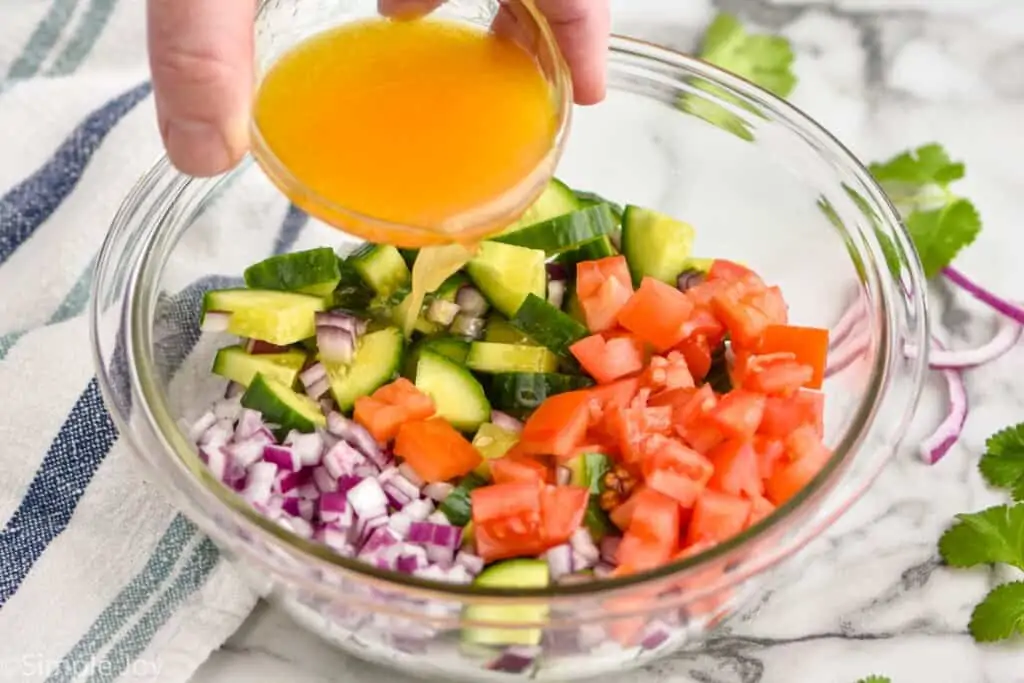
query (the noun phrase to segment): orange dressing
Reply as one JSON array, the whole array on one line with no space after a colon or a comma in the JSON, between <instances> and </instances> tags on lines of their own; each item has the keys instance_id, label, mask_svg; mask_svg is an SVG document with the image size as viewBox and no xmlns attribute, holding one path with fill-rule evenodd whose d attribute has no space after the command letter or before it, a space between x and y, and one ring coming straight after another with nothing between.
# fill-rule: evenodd
<instances>
[{"instance_id":1,"label":"orange dressing","mask_svg":"<svg viewBox=\"0 0 1024 683\"><path fill-rule=\"evenodd\" d=\"M257 94L253 115L264 146L305 190L279 182L296 203L338 227L374 241L406 246L472 241L482 236L480 226L451 220L504 196L538 169L551 152L558 125L555 103L550 87L533 58L515 42L461 25L435 20L396 21L376 19L344 25L314 36L284 55L268 72ZM340 210L354 212L373 221L339 217L339 211L324 210L310 194ZM419 227L418 238L398 226ZM398 225L382 226L377 220Z\"/></svg>"}]
</instances>

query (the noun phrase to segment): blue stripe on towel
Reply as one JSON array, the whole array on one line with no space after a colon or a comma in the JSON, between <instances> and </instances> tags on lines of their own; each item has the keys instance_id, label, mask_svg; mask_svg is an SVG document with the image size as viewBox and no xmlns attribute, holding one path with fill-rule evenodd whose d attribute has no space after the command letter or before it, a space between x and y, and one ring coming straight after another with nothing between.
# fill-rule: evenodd
<instances>
[{"instance_id":1,"label":"blue stripe on towel","mask_svg":"<svg viewBox=\"0 0 1024 683\"><path fill-rule=\"evenodd\" d=\"M0 199L0 266L57 210L65 198L73 191L93 156L107 135L121 119L149 94L151 87L148 82L135 87L110 101L90 114L71 134L43 166Z\"/></svg>"}]
</instances>

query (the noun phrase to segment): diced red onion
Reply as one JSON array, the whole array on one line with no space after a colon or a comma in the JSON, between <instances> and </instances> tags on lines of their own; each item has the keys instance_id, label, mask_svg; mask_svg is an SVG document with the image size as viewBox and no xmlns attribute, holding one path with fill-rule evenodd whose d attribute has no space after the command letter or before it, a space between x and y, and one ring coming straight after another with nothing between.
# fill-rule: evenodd
<instances>
[{"instance_id":1,"label":"diced red onion","mask_svg":"<svg viewBox=\"0 0 1024 683\"><path fill-rule=\"evenodd\" d=\"M275 491L284 494L298 495L297 489L303 485L312 482L312 470L307 468L298 470L293 472L279 472L278 476L276 480Z\"/></svg>"},{"instance_id":2,"label":"diced red onion","mask_svg":"<svg viewBox=\"0 0 1024 683\"><path fill-rule=\"evenodd\" d=\"M665 643L670 638L670 631L667 625L659 621L653 623L648 625L644 632L641 642L641 647L646 650L650 650L655 649Z\"/></svg>"},{"instance_id":3,"label":"diced red onion","mask_svg":"<svg viewBox=\"0 0 1024 683\"><path fill-rule=\"evenodd\" d=\"M206 311L201 322L200 328L202 332L221 333L226 332L230 329L231 313L219 311Z\"/></svg>"},{"instance_id":4,"label":"diced red onion","mask_svg":"<svg viewBox=\"0 0 1024 683\"><path fill-rule=\"evenodd\" d=\"M401 491L392 486L390 482L386 482L381 486L390 507L397 510L404 508L412 499Z\"/></svg>"},{"instance_id":5,"label":"diced red onion","mask_svg":"<svg viewBox=\"0 0 1024 683\"><path fill-rule=\"evenodd\" d=\"M456 526L436 524L425 522L414 522L410 527L407 539L408 543L422 546L426 549L427 557L433 562L449 566L454 560L455 553L461 542L462 529Z\"/></svg>"},{"instance_id":6,"label":"diced red onion","mask_svg":"<svg viewBox=\"0 0 1024 683\"><path fill-rule=\"evenodd\" d=\"M360 519L387 514L387 499L380 485L375 479L368 478L363 480L347 493L348 499L356 514Z\"/></svg>"},{"instance_id":7,"label":"diced red onion","mask_svg":"<svg viewBox=\"0 0 1024 683\"><path fill-rule=\"evenodd\" d=\"M317 381L304 389L307 396L315 400L316 400L325 395L330 390L330 383L326 377Z\"/></svg>"},{"instance_id":8,"label":"diced red onion","mask_svg":"<svg viewBox=\"0 0 1024 683\"><path fill-rule=\"evenodd\" d=\"M600 552L599 559L604 562L613 565L617 564L617 554L619 545L621 542L621 537L608 535L601 540L599 547Z\"/></svg>"},{"instance_id":9,"label":"diced red onion","mask_svg":"<svg viewBox=\"0 0 1024 683\"><path fill-rule=\"evenodd\" d=\"M233 459L242 466L248 468L258 461L263 457L265 447L271 444L272 440L261 432L243 441L237 441L226 447Z\"/></svg>"},{"instance_id":10,"label":"diced red onion","mask_svg":"<svg viewBox=\"0 0 1024 683\"><path fill-rule=\"evenodd\" d=\"M515 418L503 412L491 410L491 422L496 426L507 431L517 433L521 433L523 428L523 423Z\"/></svg>"},{"instance_id":11,"label":"diced red onion","mask_svg":"<svg viewBox=\"0 0 1024 683\"><path fill-rule=\"evenodd\" d=\"M238 441L242 441L250 438L262 430L264 426L262 415L257 411L246 408L242 411L234 430L234 439Z\"/></svg>"},{"instance_id":12,"label":"diced red onion","mask_svg":"<svg viewBox=\"0 0 1024 683\"><path fill-rule=\"evenodd\" d=\"M601 554L590 533L586 528L578 528L570 538L570 544L575 554L579 555L583 559L582 563L574 562L574 570L591 567L598 562Z\"/></svg>"},{"instance_id":13,"label":"diced red onion","mask_svg":"<svg viewBox=\"0 0 1024 683\"><path fill-rule=\"evenodd\" d=\"M367 460L360 452L344 441L338 441L323 457L323 465L336 479L344 475L353 475L359 465L367 464Z\"/></svg>"},{"instance_id":14,"label":"diced red onion","mask_svg":"<svg viewBox=\"0 0 1024 683\"><path fill-rule=\"evenodd\" d=\"M466 585L472 583L474 576L466 567L459 565L454 565L447 569L447 573L446 580L450 583Z\"/></svg>"},{"instance_id":15,"label":"diced red onion","mask_svg":"<svg viewBox=\"0 0 1024 683\"><path fill-rule=\"evenodd\" d=\"M485 563L483 558L471 553L464 551L459 551L455 558L455 564L463 566L472 575L479 574L483 569Z\"/></svg>"},{"instance_id":16,"label":"diced red onion","mask_svg":"<svg viewBox=\"0 0 1024 683\"><path fill-rule=\"evenodd\" d=\"M595 578L592 572L578 570L572 573L561 576L557 581L560 585L571 585L584 583L588 583L594 580Z\"/></svg>"},{"instance_id":17,"label":"diced red onion","mask_svg":"<svg viewBox=\"0 0 1024 683\"><path fill-rule=\"evenodd\" d=\"M302 464L294 451L289 447L272 444L268 444L263 446L262 456L264 460L273 463L280 470L288 472L294 472L301 468Z\"/></svg>"},{"instance_id":18,"label":"diced red onion","mask_svg":"<svg viewBox=\"0 0 1024 683\"><path fill-rule=\"evenodd\" d=\"M580 650L585 651L589 650L605 642L607 638L604 626L600 624L588 623L584 623L579 627L577 636Z\"/></svg>"},{"instance_id":19,"label":"diced red onion","mask_svg":"<svg viewBox=\"0 0 1024 683\"><path fill-rule=\"evenodd\" d=\"M605 578L610 577L617 567L614 564L601 561L593 569L594 576L597 578Z\"/></svg>"},{"instance_id":20,"label":"diced red onion","mask_svg":"<svg viewBox=\"0 0 1024 683\"><path fill-rule=\"evenodd\" d=\"M387 526L388 518L386 513L367 517L357 517L353 529L355 536L355 543L358 548L361 548L376 529Z\"/></svg>"},{"instance_id":21,"label":"diced red onion","mask_svg":"<svg viewBox=\"0 0 1024 683\"><path fill-rule=\"evenodd\" d=\"M399 537L403 539L407 538L413 520L405 514L403 509L403 511L390 515L388 522L388 528Z\"/></svg>"},{"instance_id":22,"label":"diced red onion","mask_svg":"<svg viewBox=\"0 0 1024 683\"><path fill-rule=\"evenodd\" d=\"M213 411L217 418L221 420L230 420L232 423L239 418L243 409L240 401L240 397L234 398L226 398L217 402L213 407Z\"/></svg>"},{"instance_id":23,"label":"diced red onion","mask_svg":"<svg viewBox=\"0 0 1024 683\"><path fill-rule=\"evenodd\" d=\"M351 555L352 549L349 540L348 530L339 528L329 525L325 525L316 529L314 533L314 539L338 551L343 551L343 554Z\"/></svg>"},{"instance_id":24,"label":"diced red onion","mask_svg":"<svg viewBox=\"0 0 1024 683\"><path fill-rule=\"evenodd\" d=\"M327 374L326 367L321 363L317 362L307 368L299 373L299 378L304 387L307 388L321 380L327 379Z\"/></svg>"},{"instance_id":25,"label":"diced red onion","mask_svg":"<svg viewBox=\"0 0 1024 683\"><path fill-rule=\"evenodd\" d=\"M446 327L452 323L461 310L458 304L442 299L434 299L428 307L426 314L426 318L430 321Z\"/></svg>"},{"instance_id":26,"label":"diced red onion","mask_svg":"<svg viewBox=\"0 0 1024 683\"><path fill-rule=\"evenodd\" d=\"M567 286L564 280L553 280L548 281L547 290L547 302L556 308L561 309L565 297Z\"/></svg>"},{"instance_id":27,"label":"diced red onion","mask_svg":"<svg viewBox=\"0 0 1024 683\"><path fill-rule=\"evenodd\" d=\"M337 491L338 481L324 466L318 466L313 469L313 480L317 488L321 493L325 493Z\"/></svg>"},{"instance_id":28,"label":"diced red onion","mask_svg":"<svg viewBox=\"0 0 1024 683\"><path fill-rule=\"evenodd\" d=\"M219 481L223 482L225 481L229 460L229 455L224 451L223 447L216 447L211 449L201 449L201 454L212 475Z\"/></svg>"},{"instance_id":29,"label":"diced red onion","mask_svg":"<svg viewBox=\"0 0 1024 683\"><path fill-rule=\"evenodd\" d=\"M410 518L411 521L426 521L434 511L434 505L432 501L427 499L416 499L411 502L402 509L402 514Z\"/></svg>"},{"instance_id":30,"label":"diced red onion","mask_svg":"<svg viewBox=\"0 0 1024 683\"><path fill-rule=\"evenodd\" d=\"M299 485L295 490L298 497L305 500L314 500L319 498L321 493L319 489L313 481Z\"/></svg>"},{"instance_id":31,"label":"diced red onion","mask_svg":"<svg viewBox=\"0 0 1024 683\"><path fill-rule=\"evenodd\" d=\"M975 298L989 306L1001 314L1015 321L1020 325L1024 325L1024 308L1018 305L1001 298L969 279L963 273L948 265L942 272L945 277Z\"/></svg>"},{"instance_id":32,"label":"diced red onion","mask_svg":"<svg viewBox=\"0 0 1024 683\"><path fill-rule=\"evenodd\" d=\"M551 280L564 282L568 280L569 275L563 264L555 262L550 262L545 265L547 277Z\"/></svg>"},{"instance_id":33,"label":"diced red onion","mask_svg":"<svg viewBox=\"0 0 1024 683\"><path fill-rule=\"evenodd\" d=\"M961 373L956 370L943 370L942 374L946 381L949 394L947 416L931 435L922 442L920 452L923 459L930 464L934 464L941 460L958 440L965 424L968 411L968 402L966 388ZM933 338L931 343L944 351L944 347L938 340Z\"/></svg>"},{"instance_id":34,"label":"diced red onion","mask_svg":"<svg viewBox=\"0 0 1024 683\"><path fill-rule=\"evenodd\" d=\"M203 433L199 439L198 445L202 447L212 448L226 445L231 441L232 435L232 422L229 420L217 420L214 424Z\"/></svg>"},{"instance_id":35,"label":"diced red onion","mask_svg":"<svg viewBox=\"0 0 1024 683\"><path fill-rule=\"evenodd\" d=\"M306 520L299 517L293 517L281 516L276 519L278 525L303 538L313 538L314 530L311 524Z\"/></svg>"},{"instance_id":36,"label":"diced red onion","mask_svg":"<svg viewBox=\"0 0 1024 683\"><path fill-rule=\"evenodd\" d=\"M246 387L238 382L229 381L225 393L225 399L231 399L240 398L245 393Z\"/></svg>"},{"instance_id":37,"label":"diced red onion","mask_svg":"<svg viewBox=\"0 0 1024 683\"><path fill-rule=\"evenodd\" d=\"M406 479L419 489L423 487L425 483L408 463L402 462L398 467L398 472Z\"/></svg>"},{"instance_id":38,"label":"diced red onion","mask_svg":"<svg viewBox=\"0 0 1024 683\"><path fill-rule=\"evenodd\" d=\"M347 312L333 311L316 313L314 319L316 327L331 327L344 330L348 332L354 337L360 336L365 328L365 321Z\"/></svg>"},{"instance_id":39,"label":"diced red onion","mask_svg":"<svg viewBox=\"0 0 1024 683\"><path fill-rule=\"evenodd\" d=\"M418 556L410 555L401 555L396 562L395 570L407 574L412 574L424 566Z\"/></svg>"},{"instance_id":40,"label":"diced red onion","mask_svg":"<svg viewBox=\"0 0 1024 683\"><path fill-rule=\"evenodd\" d=\"M470 318L479 318L486 314L489 308L489 304L486 298L474 287L467 285L460 288L456 295L455 302L466 316Z\"/></svg>"},{"instance_id":41,"label":"diced red onion","mask_svg":"<svg viewBox=\"0 0 1024 683\"><path fill-rule=\"evenodd\" d=\"M480 339L482 336L487 322L481 317L475 317L468 315L464 309L454 319L449 329L452 334L475 340Z\"/></svg>"},{"instance_id":42,"label":"diced red onion","mask_svg":"<svg viewBox=\"0 0 1024 683\"><path fill-rule=\"evenodd\" d=\"M261 340L251 338L246 341L245 349L248 354L253 355L278 354L288 352L288 347L284 346L280 346Z\"/></svg>"},{"instance_id":43,"label":"diced red onion","mask_svg":"<svg viewBox=\"0 0 1024 683\"><path fill-rule=\"evenodd\" d=\"M573 569L572 560L572 549L567 543L548 549L543 556L548 565L550 574L552 579L557 581L562 576L572 573Z\"/></svg>"},{"instance_id":44,"label":"diced red onion","mask_svg":"<svg viewBox=\"0 0 1024 683\"><path fill-rule=\"evenodd\" d=\"M441 502L454 490L454 486L446 482L436 482L427 485L422 489L422 493L426 496L437 502Z\"/></svg>"},{"instance_id":45,"label":"diced red onion","mask_svg":"<svg viewBox=\"0 0 1024 683\"><path fill-rule=\"evenodd\" d=\"M321 360L336 363L351 363L355 353L355 338L351 332L338 327L318 326L316 330L317 346Z\"/></svg>"},{"instance_id":46,"label":"diced red onion","mask_svg":"<svg viewBox=\"0 0 1024 683\"><path fill-rule=\"evenodd\" d=\"M375 464L379 467L386 466L388 458L367 430L360 425L337 412L332 412L327 417L327 426L329 431L354 447Z\"/></svg>"},{"instance_id":47,"label":"diced red onion","mask_svg":"<svg viewBox=\"0 0 1024 683\"><path fill-rule=\"evenodd\" d=\"M677 278L677 289L683 293L694 287L704 282L706 275L700 270L693 268L687 268L681 272Z\"/></svg>"},{"instance_id":48,"label":"diced red onion","mask_svg":"<svg viewBox=\"0 0 1024 683\"><path fill-rule=\"evenodd\" d=\"M264 504L269 500L277 469L272 463L264 462L255 462L248 470L246 484L242 494L245 499L251 503L259 503Z\"/></svg>"},{"instance_id":49,"label":"diced red onion","mask_svg":"<svg viewBox=\"0 0 1024 683\"><path fill-rule=\"evenodd\" d=\"M337 492L344 494L346 494L358 485L365 477L354 475L342 475L338 480L338 487Z\"/></svg>"},{"instance_id":50,"label":"diced red onion","mask_svg":"<svg viewBox=\"0 0 1024 683\"><path fill-rule=\"evenodd\" d=\"M218 422L218 418L213 411L207 411L194 422L188 432L188 438L191 443L198 444L206 432Z\"/></svg>"},{"instance_id":51,"label":"diced red onion","mask_svg":"<svg viewBox=\"0 0 1024 683\"><path fill-rule=\"evenodd\" d=\"M486 668L489 670L513 674L519 674L529 671L535 664L541 649L535 647L517 646L507 648L494 660L487 664Z\"/></svg>"},{"instance_id":52,"label":"diced red onion","mask_svg":"<svg viewBox=\"0 0 1024 683\"><path fill-rule=\"evenodd\" d=\"M272 492L264 506L270 516L275 517L281 513L283 508L284 498Z\"/></svg>"},{"instance_id":53,"label":"diced red onion","mask_svg":"<svg viewBox=\"0 0 1024 683\"><path fill-rule=\"evenodd\" d=\"M559 465L556 470L556 484L563 486L568 485L572 479L572 470L565 466Z\"/></svg>"},{"instance_id":54,"label":"diced red onion","mask_svg":"<svg viewBox=\"0 0 1024 683\"><path fill-rule=\"evenodd\" d=\"M281 508L284 513L293 516L300 516L299 505L300 498L295 497L288 497L283 500Z\"/></svg>"},{"instance_id":55,"label":"diced red onion","mask_svg":"<svg viewBox=\"0 0 1024 683\"><path fill-rule=\"evenodd\" d=\"M386 548L400 543L400 540L385 526L381 526L374 529L360 549L359 556L364 557L370 556Z\"/></svg>"},{"instance_id":56,"label":"diced red onion","mask_svg":"<svg viewBox=\"0 0 1024 683\"><path fill-rule=\"evenodd\" d=\"M449 525L451 524L446 515L438 510L431 513L424 521L434 524L443 525Z\"/></svg>"},{"instance_id":57,"label":"diced red onion","mask_svg":"<svg viewBox=\"0 0 1024 683\"><path fill-rule=\"evenodd\" d=\"M1024 326L1002 317L1002 323L997 333L990 341L979 347L962 350L947 350L939 348L932 348L929 353L929 367L939 370L958 369L967 369L979 366L993 361L1004 355L1017 345L1024 332ZM916 357L916 349L908 347L907 352L910 357Z\"/></svg>"},{"instance_id":58,"label":"diced red onion","mask_svg":"<svg viewBox=\"0 0 1024 683\"><path fill-rule=\"evenodd\" d=\"M376 466L373 465L368 462L366 462L357 466L354 471L354 475L363 478L376 476L379 472Z\"/></svg>"}]
</instances>

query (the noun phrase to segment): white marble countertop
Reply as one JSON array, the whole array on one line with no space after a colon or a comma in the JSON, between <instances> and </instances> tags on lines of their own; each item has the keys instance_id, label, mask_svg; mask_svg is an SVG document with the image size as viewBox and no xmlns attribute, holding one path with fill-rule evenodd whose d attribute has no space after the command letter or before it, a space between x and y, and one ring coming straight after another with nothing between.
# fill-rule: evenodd
<instances>
[{"instance_id":1,"label":"white marble countertop","mask_svg":"<svg viewBox=\"0 0 1024 683\"><path fill-rule=\"evenodd\" d=\"M939 566L935 542L955 513L978 509L1001 499L984 487L974 467L987 435L1024 417L1024 347L995 364L967 375L972 410L962 441L941 464L931 469L918 461L912 445L890 465L874 487L828 535L809 546L753 612L722 629L699 657L669 658L631 679L646 683L851 683L871 673L888 675L896 683L1024 683L1024 642L1011 646L977 646L965 631L969 613L996 579L989 571L951 571ZM825 125L863 159L881 158L909 146L937 140L968 165L963 191L976 202L986 226L981 238L958 262L999 292L1024 294L1024 273L1019 264L1024 238L1019 226L1024 188L1024 1L1010 0L613 0L615 31L688 50L716 9L735 12L747 22L786 34L797 47L800 84L791 100ZM336 652L262 604L237 634L198 671L193 683L346 681L352 683L408 680ZM980 342L992 333L993 317L964 296L936 290L933 299L937 319L958 343ZM925 434L940 417L944 391L938 381L930 384L915 422L914 434Z\"/></svg>"}]
</instances>

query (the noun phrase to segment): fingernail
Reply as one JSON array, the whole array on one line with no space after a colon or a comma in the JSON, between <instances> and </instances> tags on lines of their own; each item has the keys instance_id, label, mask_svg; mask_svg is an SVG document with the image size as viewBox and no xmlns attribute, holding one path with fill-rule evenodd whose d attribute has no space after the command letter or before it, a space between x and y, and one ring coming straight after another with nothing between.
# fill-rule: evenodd
<instances>
[{"instance_id":1,"label":"fingernail","mask_svg":"<svg viewBox=\"0 0 1024 683\"><path fill-rule=\"evenodd\" d=\"M236 161L236 153L229 145L222 129L210 123L190 120L172 120L167 123L165 135L167 149L171 160L178 169L187 174L198 176L214 175L229 170Z\"/></svg>"}]
</instances>

